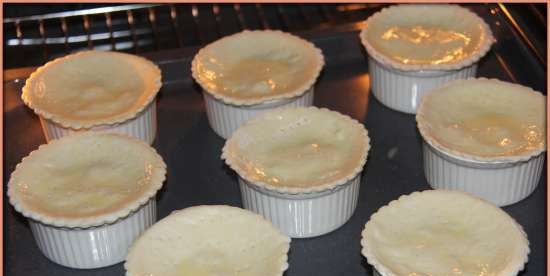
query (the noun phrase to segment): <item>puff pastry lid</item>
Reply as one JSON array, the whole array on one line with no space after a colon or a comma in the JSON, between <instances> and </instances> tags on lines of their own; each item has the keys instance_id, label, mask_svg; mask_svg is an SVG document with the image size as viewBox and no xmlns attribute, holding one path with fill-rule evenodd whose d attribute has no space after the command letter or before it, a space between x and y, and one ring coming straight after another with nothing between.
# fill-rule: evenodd
<instances>
[{"instance_id":1,"label":"puff pastry lid","mask_svg":"<svg viewBox=\"0 0 550 276\"><path fill-rule=\"evenodd\" d=\"M264 188L285 193L304 193L327 190L346 183L361 172L366 161L370 145L367 131L362 124L347 116L324 108L307 107L305 108L290 108L274 110L249 121L234 132L223 148L222 157L231 168L248 181Z\"/></svg>"},{"instance_id":2,"label":"puff pastry lid","mask_svg":"<svg viewBox=\"0 0 550 276\"><path fill-rule=\"evenodd\" d=\"M526 160L546 150L546 97L528 87L492 79L481 78L453 81L432 91L423 98L416 115L417 124L420 132L427 143L453 156L469 160L480 161L502 162Z\"/></svg>"},{"instance_id":3,"label":"puff pastry lid","mask_svg":"<svg viewBox=\"0 0 550 276\"><path fill-rule=\"evenodd\" d=\"M63 227L90 227L113 222L135 210L152 198L162 186L166 172L166 165L154 149L144 142L125 136L100 132L85 132L54 140L32 152L17 165L8 182L8 197L13 206L26 217L51 225Z\"/></svg>"},{"instance_id":4,"label":"puff pastry lid","mask_svg":"<svg viewBox=\"0 0 550 276\"><path fill-rule=\"evenodd\" d=\"M462 192L439 190L428 190L403 196L378 210L366 224L362 236L362 253L382 276L437 275L477 276L481 275L514 276L522 269L527 261L529 250L529 243L521 226L503 210L487 202Z\"/></svg>"},{"instance_id":5,"label":"puff pastry lid","mask_svg":"<svg viewBox=\"0 0 550 276\"><path fill-rule=\"evenodd\" d=\"M368 53L379 62L394 68L407 71L428 70L451 70L463 68L476 62L487 53L494 42L492 33L488 25L478 16L474 13L457 5L429 4L407 4L405 5L396 5L385 8L367 19L366 25L360 34L360 38Z\"/></svg>"},{"instance_id":6,"label":"puff pastry lid","mask_svg":"<svg viewBox=\"0 0 550 276\"><path fill-rule=\"evenodd\" d=\"M155 64L144 58L124 53L97 51L83 51L56 59L38 68L29 78L23 87L22 100L39 115L44 118L49 119L63 126L75 129L88 128L100 125L120 123L133 118L153 101L161 86L161 71Z\"/></svg>"},{"instance_id":7,"label":"puff pastry lid","mask_svg":"<svg viewBox=\"0 0 550 276\"><path fill-rule=\"evenodd\" d=\"M251 105L292 98L303 94L312 88L324 65L324 58L321 51L311 43L299 37L279 31L266 30L262 31L245 31L227 36L212 43L201 49L194 58L192 62L192 76L201 86L205 92L228 104L241 105Z\"/></svg>"},{"instance_id":8,"label":"puff pastry lid","mask_svg":"<svg viewBox=\"0 0 550 276\"><path fill-rule=\"evenodd\" d=\"M287 254L289 247L290 239L282 234L268 221L259 215L246 210L234 207L219 205L206 205L192 207L174 212L155 224L140 236L134 243L130 249L124 265L128 276L177 276L186 275L201 276L224 275L247 276L281 276L288 267Z\"/></svg>"}]
</instances>

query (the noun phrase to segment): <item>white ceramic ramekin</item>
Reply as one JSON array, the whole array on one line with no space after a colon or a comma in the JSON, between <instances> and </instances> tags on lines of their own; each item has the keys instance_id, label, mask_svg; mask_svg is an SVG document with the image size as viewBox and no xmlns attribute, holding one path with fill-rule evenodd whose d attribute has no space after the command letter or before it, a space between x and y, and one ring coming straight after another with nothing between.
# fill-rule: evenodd
<instances>
[{"instance_id":1,"label":"white ceramic ramekin","mask_svg":"<svg viewBox=\"0 0 550 276\"><path fill-rule=\"evenodd\" d=\"M459 190L464 191L486 200L496 205L501 206L509 205L518 202L530 195L538 185L540 178L542 174L545 157L545 151L527 160L504 162L482 162L453 156L438 149L429 144L424 141L423 145L424 167L426 178L429 184L435 189Z\"/></svg>"},{"instance_id":2,"label":"white ceramic ramekin","mask_svg":"<svg viewBox=\"0 0 550 276\"><path fill-rule=\"evenodd\" d=\"M314 88L312 87L304 93L296 97L274 100L263 103L252 105L236 105L225 103L221 100L214 97L207 92L203 92L205 102L207 117L210 124L215 133L225 139L229 138L231 135L237 128L250 119L268 111L278 108L289 107L305 107L312 106L314 97Z\"/></svg>"},{"instance_id":3,"label":"white ceramic ramekin","mask_svg":"<svg viewBox=\"0 0 550 276\"><path fill-rule=\"evenodd\" d=\"M74 129L69 127L65 127L49 119L44 118L39 115L41 125L47 141L60 138L73 133L87 131L102 131L123 134L140 139L150 144L152 144L155 138L157 125L156 112L156 99L153 99L152 102L133 118L119 123L99 125L88 128Z\"/></svg>"},{"instance_id":4,"label":"white ceramic ramekin","mask_svg":"<svg viewBox=\"0 0 550 276\"><path fill-rule=\"evenodd\" d=\"M61 57L51 61L40 67L30 75L22 89L21 100L38 115L47 141L51 141L76 132L89 131L104 131L123 134L134 137L152 144L156 133L156 97L162 85L162 74L157 65L147 59L132 55L114 52L96 51L83 51ZM104 110L94 102L101 97L101 93L111 93L115 96ZM70 116L64 113L80 107L83 114L74 114ZM98 94L87 90L92 88L104 91ZM124 76L115 75L119 72L125 72ZM103 73L108 67L111 71ZM122 93L133 92L125 96ZM125 99L116 99L122 95ZM124 100L131 101L124 104ZM71 102L72 98L76 105Z\"/></svg>"},{"instance_id":5,"label":"white ceramic ramekin","mask_svg":"<svg viewBox=\"0 0 550 276\"><path fill-rule=\"evenodd\" d=\"M166 173L166 165L160 155L144 141L124 135L108 133L84 132L53 140L32 152L20 162L12 173L7 186L7 195L15 210L27 218L38 247L48 259L63 266L85 269L103 267L123 261L131 244L139 235L156 221L156 194L162 187ZM109 200L100 200L108 195Z\"/></svg>"},{"instance_id":6,"label":"white ceramic ramekin","mask_svg":"<svg viewBox=\"0 0 550 276\"><path fill-rule=\"evenodd\" d=\"M312 105L314 93L314 86L325 63L322 51L310 42L291 34L272 30L250 31L247 30L222 38L200 49L192 61L191 68L193 79L201 86L204 96L206 111L210 125L217 134L225 139L229 138L238 127L253 117L270 110L283 107L303 107ZM244 66L262 60L276 63L262 69L264 65L251 67ZM284 74L274 67L279 61L290 66ZM250 79L248 75L255 76L258 69L267 75ZM223 80L229 76L229 82ZM232 72L240 67L239 71Z\"/></svg>"},{"instance_id":7,"label":"white ceramic ramekin","mask_svg":"<svg viewBox=\"0 0 550 276\"><path fill-rule=\"evenodd\" d=\"M319 236L337 229L347 222L354 212L357 204L362 172L367 159L370 142L367 131L361 123L345 115L323 108L307 107L305 108L287 108L275 110L252 119L235 131L222 150L222 159L237 173L243 206L247 209L260 214L269 220L285 234L293 238L305 238ZM294 176L302 170L306 174L302 176ZM318 167L328 162L328 167ZM293 159L291 165L285 160ZM335 144L340 142L344 147ZM283 156L277 155L282 151ZM290 146L289 151L284 150Z\"/></svg>"},{"instance_id":8,"label":"white ceramic ramekin","mask_svg":"<svg viewBox=\"0 0 550 276\"><path fill-rule=\"evenodd\" d=\"M480 78L454 81L431 91L424 98L420 105L416 116L417 126L423 140L423 148L424 170L427 181L434 189L457 190L469 193L499 206L509 205L522 200L531 194L538 185L542 173L546 150L545 125L546 99L542 94L527 87L497 80ZM510 140L518 143L511 149L505 147ZM490 153L484 155L484 150ZM507 123L512 120L515 124Z\"/></svg>"},{"instance_id":9,"label":"white ceramic ramekin","mask_svg":"<svg viewBox=\"0 0 550 276\"><path fill-rule=\"evenodd\" d=\"M365 22L365 26L360 33L359 38L368 55L369 72L371 80L372 91L375 97L383 104L391 109L407 113L415 114L418 106L425 93L451 80L470 78L476 75L478 61L488 52L494 41L490 27L479 16L465 8L456 5L430 4L399 4L385 8L369 17ZM459 24L470 22L472 28L481 32L477 48L462 59L455 62L445 63L405 63L397 60L380 49L369 35L379 29L385 29L379 25L397 26L410 19L412 26L427 24L437 26L449 22ZM412 58L406 53L402 53L404 59ZM378 39L385 39L378 36L374 36Z\"/></svg>"},{"instance_id":10,"label":"white ceramic ramekin","mask_svg":"<svg viewBox=\"0 0 550 276\"><path fill-rule=\"evenodd\" d=\"M477 63L463 68L454 70L414 71L405 71L383 65L370 56L368 60L372 91L374 97L383 104L391 109L411 114L415 114L418 106L423 96L431 90L453 80L475 77L477 69Z\"/></svg>"},{"instance_id":11,"label":"white ceramic ramekin","mask_svg":"<svg viewBox=\"0 0 550 276\"><path fill-rule=\"evenodd\" d=\"M239 176L239 182L243 202L243 206L247 209L260 214L270 221L284 233L293 238L305 238L319 236L330 232L338 228L347 222L354 212L356 207L359 193L361 174L359 174L354 178L342 185L325 191L293 194L287 194L265 189L247 181Z\"/></svg>"},{"instance_id":12,"label":"white ceramic ramekin","mask_svg":"<svg viewBox=\"0 0 550 276\"><path fill-rule=\"evenodd\" d=\"M156 200L154 196L149 201L127 216L109 224L86 228L74 228L60 227L49 225L30 219L28 219L32 232L40 250L47 258L56 263L68 267L82 269L87 269L103 267L115 264L124 261L128 250L136 238L156 221Z\"/></svg>"}]
</instances>

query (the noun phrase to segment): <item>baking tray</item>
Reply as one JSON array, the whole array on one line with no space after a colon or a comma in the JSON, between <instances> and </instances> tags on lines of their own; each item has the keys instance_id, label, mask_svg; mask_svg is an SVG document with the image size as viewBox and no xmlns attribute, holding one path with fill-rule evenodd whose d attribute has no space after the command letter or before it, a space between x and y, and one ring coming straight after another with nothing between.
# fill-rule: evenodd
<instances>
[{"instance_id":1,"label":"baking tray","mask_svg":"<svg viewBox=\"0 0 550 276\"><path fill-rule=\"evenodd\" d=\"M349 221L334 232L315 238L292 240L286 276L332 276L336 275L357 276L372 275L372 269L360 253L360 233L372 213L390 201L414 191L430 189L424 176L421 151L421 138L416 128L414 116L390 110L370 96L366 54L359 42L358 33L361 23L349 26L297 34L310 40L323 50L326 60L326 66L316 85L315 105L332 109L348 115L364 123L369 132L372 146L363 174L357 209ZM164 84L158 98L158 134L153 145L163 157L168 166L167 181L158 196L158 219L163 218L175 210L202 204L224 204L242 207L236 175L219 159L224 140L216 135L209 127L200 90L190 76L190 61L199 48L184 48L178 50L164 51L145 55L162 67ZM477 5L472 8L490 24L498 41L492 50L479 64L478 76L497 78L530 86L546 94L546 68L511 28L491 12L490 5ZM25 219L10 206L4 194L4 274L9 275L69 275L74 276L97 275L124 275L123 264L118 264L105 268L89 270L79 270L62 267L49 261L39 252ZM45 141L38 119L20 100L21 87L33 67L4 71L4 191L10 174L21 159ZM503 209L522 225L529 237L531 251L526 269L519 275L528 276L546 275L546 164L545 171L537 188L529 198Z\"/></svg>"}]
</instances>

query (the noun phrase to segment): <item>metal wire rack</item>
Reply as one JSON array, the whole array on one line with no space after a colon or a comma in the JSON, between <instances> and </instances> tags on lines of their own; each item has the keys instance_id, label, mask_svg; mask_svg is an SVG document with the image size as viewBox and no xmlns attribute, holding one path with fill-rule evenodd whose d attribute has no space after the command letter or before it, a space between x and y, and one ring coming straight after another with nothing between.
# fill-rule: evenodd
<instances>
[{"instance_id":1,"label":"metal wire rack","mask_svg":"<svg viewBox=\"0 0 550 276\"><path fill-rule=\"evenodd\" d=\"M371 14L382 8L385 4L248 4L138 4L116 5L19 17L4 18L4 68L39 65L53 58L84 49L113 50L137 53L199 45L211 42L223 36L247 29L279 29L292 32L306 30L331 28L337 25L352 24L362 21ZM546 37L546 10L544 5L508 5L498 4L493 8L503 12L498 13L514 30L543 65L546 66L546 41L541 41L540 37ZM22 5L6 4L4 9L29 7ZM517 13L528 14L519 18Z\"/></svg>"},{"instance_id":2,"label":"metal wire rack","mask_svg":"<svg viewBox=\"0 0 550 276\"><path fill-rule=\"evenodd\" d=\"M95 8L4 19L4 43L6 56L5 67L21 66L21 60L26 65L37 65L57 56L81 49L115 50L135 53L205 44L223 36L246 29L279 29L287 31L296 31L308 29L320 29L339 24L358 22L379 8L379 4L216 4L130 4Z\"/></svg>"}]
</instances>

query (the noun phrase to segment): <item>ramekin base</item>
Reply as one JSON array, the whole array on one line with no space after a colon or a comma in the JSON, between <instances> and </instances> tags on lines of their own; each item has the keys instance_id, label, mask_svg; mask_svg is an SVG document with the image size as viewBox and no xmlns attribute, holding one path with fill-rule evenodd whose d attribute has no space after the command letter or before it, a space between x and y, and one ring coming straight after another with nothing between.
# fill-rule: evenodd
<instances>
[{"instance_id":1,"label":"ramekin base","mask_svg":"<svg viewBox=\"0 0 550 276\"><path fill-rule=\"evenodd\" d=\"M68 267L82 269L89 269L109 266L124 261L128 250L131 245L136 238L156 221L156 200L154 196L145 204L125 218L121 218L113 223L95 227L85 228L68 228L51 226L32 220L28 220L34 237L40 250L47 258L56 263Z\"/></svg>"},{"instance_id":2,"label":"ramekin base","mask_svg":"<svg viewBox=\"0 0 550 276\"><path fill-rule=\"evenodd\" d=\"M64 127L59 124L47 119L40 117L41 125L47 141L60 138L67 135L77 132L88 131L103 131L123 134L143 140L151 145L155 138L157 126L156 105L156 99L154 99L148 106L133 118L123 122L110 125L101 125L90 128L75 129Z\"/></svg>"},{"instance_id":3,"label":"ramekin base","mask_svg":"<svg viewBox=\"0 0 550 276\"><path fill-rule=\"evenodd\" d=\"M407 113L414 114L422 98L427 92L452 80L475 77L477 69L476 63L458 70L444 71L418 71L410 72L393 69L385 66L369 56L368 60L372 91L377 100L386 106L394 110Z\"/></svg>"},{"instance_id":4,"label":"ramekin base","mask_svg":"<svg viewBox=\"0 0 550 276\"><path fill-rule=\"evenodd\" d=\"M210 125L216 134L225 139L229 138L236 129L248 120L261 114L276 108L291 107L305 107L313 105L314 93L314 88L312 87L303 94L294 98L277 100L275 101L250 106L242 105L243 106L227 104L222 101L215 98L207 92L203 92L207 116Z\"/></svg>"},{"instance_id":5,"label":"ramekin base","mask_svg":"<svg viewBox=\"0 0 550 276\"><path fill-rule=\"evenodd\" d=\"M360 173L355 178L342 185L330 190L319 192L315 192L304 194L285 194L259 187L239 177L239 182L244 208L250 210L263 216L269 220L285 234L293 238L305 238L319 236L333 231L340 227L347 222L354 212L357 205L360 185Z\"/></svg>"},{"instance_id":6,"label":"ramekin base","mask_svg":"<svg viewBox=\"0 0 550 276\"><path fill-rule=\"evenodd\" d=\"M432 188L437 189L460 190L481 198L499 206L504 206L516 203L529 196L537 186L541 177L545 158L545 152L542 153L526 161L522 161L509 163L491 163L469 162L462 160L458 160L442 152L425 142L423 142L424 167L426 178Z\"/></svg>"}]
</instances>

